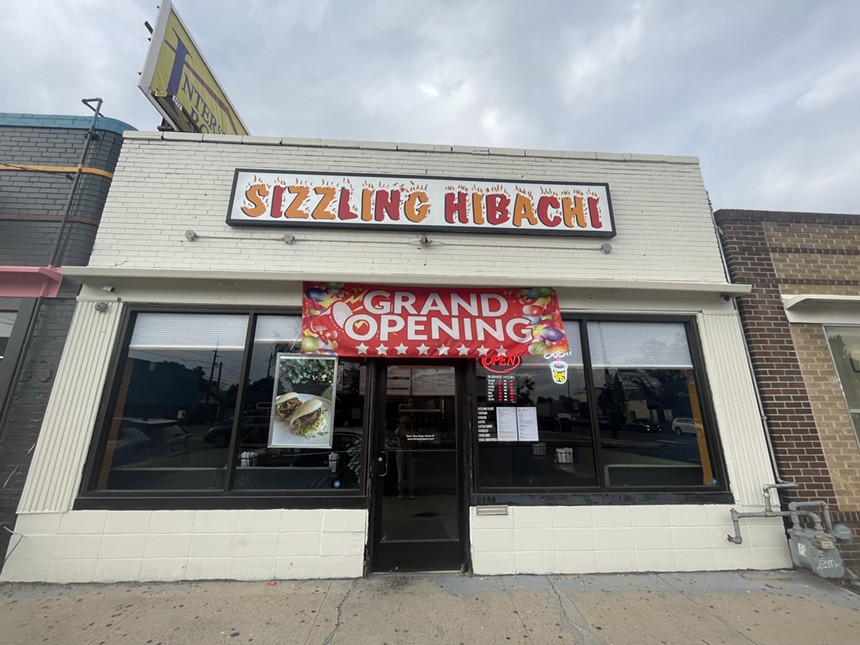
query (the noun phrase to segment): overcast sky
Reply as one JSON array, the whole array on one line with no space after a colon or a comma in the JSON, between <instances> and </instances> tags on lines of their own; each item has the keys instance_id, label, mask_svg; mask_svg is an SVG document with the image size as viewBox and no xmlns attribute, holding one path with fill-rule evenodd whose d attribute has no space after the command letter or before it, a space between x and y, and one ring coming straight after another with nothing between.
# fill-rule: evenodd
<instances>
[{"instance_id":1,"label":"overcast sky","mask_svg":"<svg viewBox=\"0 0 860 645\"><path fill-rule=\"evenodd\" d=\"M860 1L854 0L569 0L351 0L312 1L284 0L175 0L174 5L252 134L263 135L597 151L693 155L699 157L714 208L860 213ZM155 23L157 0L5 0L0 13L0 107L1 111L87 115L79 99L98 95L104 99L104 113L143 130L154 130L161 120L136 85L148 47L144 20Z\"/></svg>"}]
</instances>

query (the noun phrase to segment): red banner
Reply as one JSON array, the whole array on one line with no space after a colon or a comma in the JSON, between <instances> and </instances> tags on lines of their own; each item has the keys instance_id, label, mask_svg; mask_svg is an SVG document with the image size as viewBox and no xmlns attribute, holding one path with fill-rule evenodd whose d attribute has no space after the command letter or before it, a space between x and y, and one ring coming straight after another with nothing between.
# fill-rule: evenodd
<instances>
[{"instance_id":1,"label":"red banner","mask_svg":"<svg viewBox=\"0 0 860 645\"><path fill-rule=\"evenodd\" d=\"M524 355L566 355L569 351L555 291L548 287L513 289L455 289L327 283L305 283L303 297L302 352L308 354L329 354L354 357L479 358L491 364L498 362L507 365L511 358Z\"/></svg>"}]
</instances>

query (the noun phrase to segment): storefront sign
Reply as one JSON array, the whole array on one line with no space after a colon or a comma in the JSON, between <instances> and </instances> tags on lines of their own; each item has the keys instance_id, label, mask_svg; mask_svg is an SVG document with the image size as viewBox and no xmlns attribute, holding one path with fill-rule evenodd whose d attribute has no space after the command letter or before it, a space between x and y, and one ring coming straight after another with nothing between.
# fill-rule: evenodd
<instances>
[{"instance_id":1,"label":"storefront sign","mask_svg":"<svg viewBox=\"0 0 860 645\"><path fill-rule=\"evenodd\" d=\"M570 352L555 292L552 288L496 289L456 289L344 284L319 284L305 283L303 296L302 353L368 357L469 358L563 355Z\"/></svg>"},{"instance_id":2,"label":"storefront sign","mask_svg":"<svg viewBox=\"0 0 860 645\"><path fill-rule=\"evenodd\" d=\"M173 128L181 132L248 135L248 132L179 16L169 0L162 0L144 68L138 86Z\"/></svg>"},{"instance_id":3,"label":"storefront sign","mask_svg":"<svg viewBox=\"0 0 860 645\"><path fill-rule=\"evenodd\" d=\"M336 227L430 230L453 232L503 233L613 237L615 233L607 184L513 182L417 177L395 177L364 175L340 175L236 170L227 221L231 225L250 225L329 228Z\"/></svg>"}]
</instances>

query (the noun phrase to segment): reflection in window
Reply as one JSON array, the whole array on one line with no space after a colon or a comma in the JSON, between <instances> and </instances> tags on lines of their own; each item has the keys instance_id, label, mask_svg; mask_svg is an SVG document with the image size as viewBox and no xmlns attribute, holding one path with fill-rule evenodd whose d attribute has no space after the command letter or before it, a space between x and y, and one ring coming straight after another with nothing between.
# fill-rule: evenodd
<instances>
[{"instance_id":1,"label":"reflection in window","mask_svg":"<svg viewBox=\"0 0 860 645\"><path fill-rule=\"evenodd\" d=\"M234 461L237 466L234 489L342 490L359 488L361 482L364 391L363 360L339 359L336 381L334 423L331 448L268 448L277 354L282 353L300 353L300 318L296 316L258 316L257 320ZM330 385L321 384L318 395L331 399Z\"/></svg>"},{"instance_id":2,"label":"reflection in window","mask_svg":"<svg viewBox=\"0 0 860 645\"><path fill-rule=\"evenodd\" d=\"M17 316L16 312L12 312L0 311L0 362L2 362L6 354L6 350L8 343Z\"/></svg>"},{"instance_id":3,"label":"reflection in window","mask_svg":"<svg viewBox=\"0 0 860 645\"><path fill-rule=\"evenodd\" d=\"M587 327L591 356L603 474L606 486L690 486L717 485L711 465L692 360L687 343L685 325L678 323L589 322Z\"/></svg>"},{"instance_id":4,"label":"reflection in window","mask_svg":"<svg viewBox=\"0 0 860 645\"><path fill-rule=\"evenodd\" d=\"M844 397L853 425L855 433L860 441L860 327L842 326L829 326L825 328L832 356Z\"/></svg>"},{"instance_id":5,"label":"reflection in window","mask_svg":"<svg viewBox=\"0 0 860 645\"><path fill-rule=\"evenodd\" d=\"M588 362L583 359L579 324L568 320L565 327L573 353L563 359L567 366L567 380L562 385L553 379L549 360L542 357L527 357L513 370L500 376L481 366L477 367L478 414L477 483L480 490L496 488L526 488L537 489L595 487L697 487L717 485L703 419L699 390L684 323L656 322L588 322L585 328L589 349ZM519 408L536 419L537 435L499 438L499 413L503 407ZM585 365L590 364L593 390L589 393Z\"/></svg>"},{"instance_id":6,"label":"reflection in window","mask_svg":"<svg viewBox=\"0 0 860 645\"><path fill-rule=\"evenodd\" d=\"M229 426L235 406L248 320L246 315L213 315L141 313L136 317L126 359L120 374L115 406L110 419L101 465L94 474L96 489L127 490L165 490L220 489L224 487L228 443L218 439L219 430Z\"/></svg>"},{"instance_id":7,"label":"reflection in window","mask_svg":"<svg viewBox=\"0 0 860 645\"><path fill-rule=\"evenodd\" d=\"M517 369L499 376L479 365L477 369L478 381L479 430L477 478L480 488L509 487L533 487L540 488L593 486L597 484L593 442L578 325L569 321L565 326L572 353L563 360L568 365L566 383L558 384L553 377L549 360L542 357L525 357ZM498 428L497 411L498 407L529 407L534 409L537 421L538 440L500 441L493 431L482 433L480 426Z\"/></svg>"}]
</instances>

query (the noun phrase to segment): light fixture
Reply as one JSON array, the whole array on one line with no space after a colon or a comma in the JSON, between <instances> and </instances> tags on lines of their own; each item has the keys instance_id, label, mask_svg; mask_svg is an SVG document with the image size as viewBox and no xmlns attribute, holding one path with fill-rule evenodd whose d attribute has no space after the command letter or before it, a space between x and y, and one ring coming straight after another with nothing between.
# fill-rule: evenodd
<instances>
[{"instance_id":1,"label":"light fixture","mask_svg":"<svg viewBox=\"0 0 860 645\"><path fill-rule=\"evenodd\" d=\"M284 243L290 244L295 241L296 237L294 234L288 233L283 235L282 239Z\"/></svg>"},{"instance_id":2,"label":"light fixture","mask_svg":"<svg viewBox=\"0 0 860 645\"><path fill-rule=\"evenodd\" d=\"M103 301L99 301L94 304L94 309L98 312L103 313L108 311L109 306L107 302Z\"/></svg>"},{"instance_id":3,"label":"light fixture","mask_svg":"<svg viewBox=\"0 0 860 645\"><path fill-rule=\"evenodd\" d=\"M186 230L184 234L186 239L189 241L194 241L198 239L198 235L195 230L188 229L190 230Z\"/></svg>"},{"instance_id":4,"label":"light fixture","mask_svg":"<svg viewBox=\"0 0 860 645\"><path fill-rule=\"evenodd\" d=\"M426 235L423 235L419 236L418 241L419 245L423 247L428 246L432 243L432 240Z\"/></svg>"},{"instance_id":5,"label":"light fixture","mask_svg":"<svg viewBox=\"0 0 860 645\"><path fill-rule=\"evenodd\" d=\"M611 244L607 242L600 245L600 250L607 254L611 253L612 249L612 245Z\"/></svg>"},{"instance_id":6,"label":"light fixture","mask_svg":"<svg viewBox=\"0 0 860 645\"><path fill-rule=\"evenodd\" d=\"M102 288L103 291L110 293L114 293L116 290L115 286L109 285L104 285Z\"/></svg>"}]
</instances>

